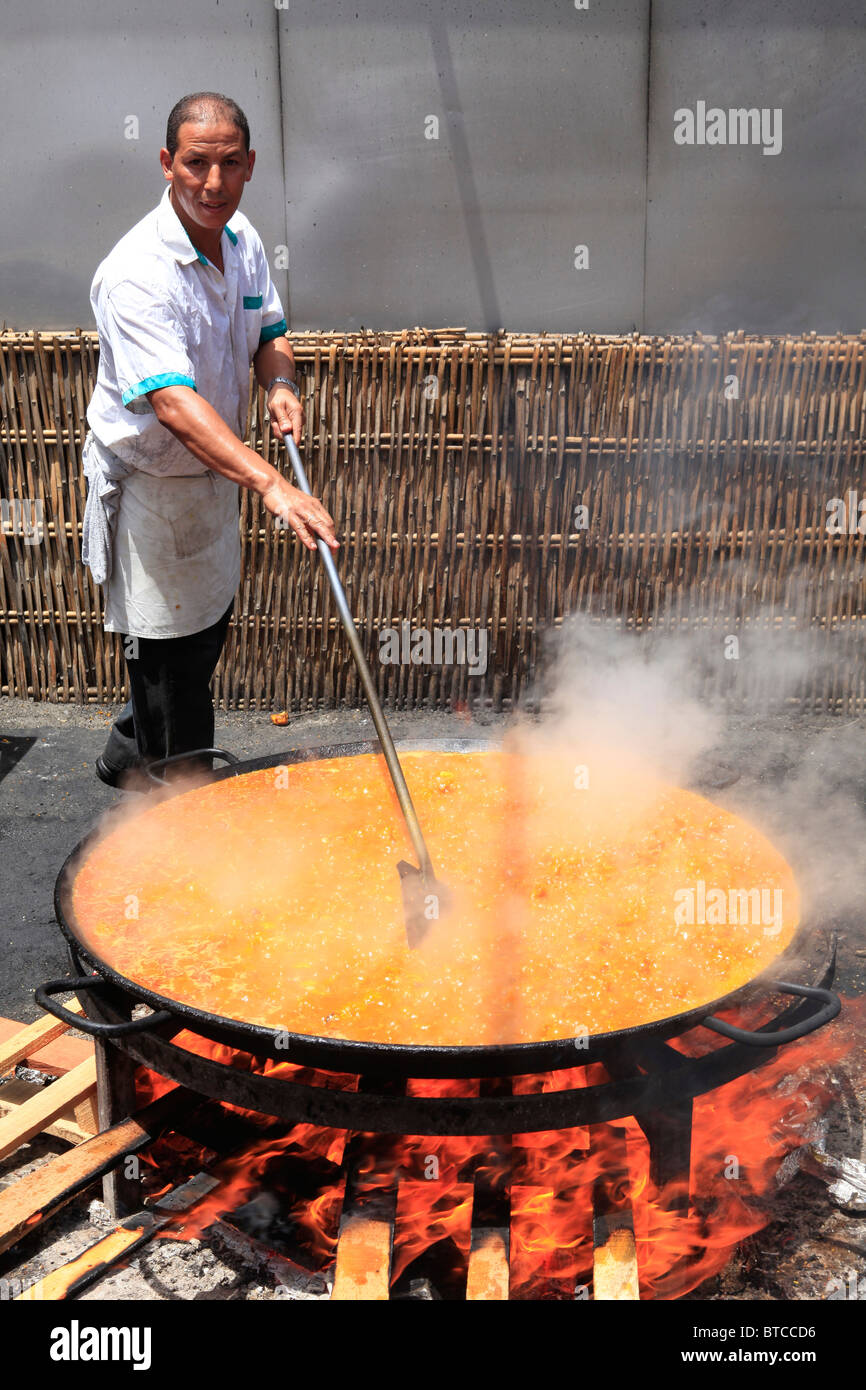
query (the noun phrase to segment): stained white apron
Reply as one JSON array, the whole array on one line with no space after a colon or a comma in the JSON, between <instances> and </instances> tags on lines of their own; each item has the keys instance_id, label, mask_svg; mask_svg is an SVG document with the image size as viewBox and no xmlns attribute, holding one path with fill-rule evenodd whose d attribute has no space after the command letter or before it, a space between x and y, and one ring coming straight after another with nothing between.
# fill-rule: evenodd
<instances>
[{"instance_id":1,"label":"stained white apron","mask_svg":"<svg viewBox=\"0 0 866 1390\"><path fill-rule=\"evenodd\" d=\"M214 471L192 476L156 476L137 469L123 480L114 534L111 573L105 587L104 629L150 638L174 638L198 632L218 621L233 599L240 582L239 486Z\"/></svg>"}]
</instances>

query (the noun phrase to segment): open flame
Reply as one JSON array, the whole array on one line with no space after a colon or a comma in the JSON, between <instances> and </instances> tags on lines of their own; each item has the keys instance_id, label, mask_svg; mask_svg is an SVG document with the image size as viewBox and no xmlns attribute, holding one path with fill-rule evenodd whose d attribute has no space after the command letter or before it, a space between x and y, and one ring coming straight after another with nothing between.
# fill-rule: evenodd
<instances>
[{"instance_id":1,"label":"open flame","mask_svg":"<svg viewBox=\"0 0 866 1390\"><path fill-rule=\"evenodd\" d=\"M694 1101L690 1191L673 1182L659 1189L651 1178L649 1145L635 1118L565 1130L498 1137L363 1136L352 1172L355 1190L366 1203L396 1198L391 1285L396 1286L417 1267L436 1268L437 1278L458 1288L469 1258L474 1203L497 1199L510 1227L510 1297L521 1299L586 1297L593 1278L593 1211L601 1192L607 1213L623 1214L633 1226L642 1299L680 1298L723 1268L737 1245L770 1222L776 1178L783 1156L814 1138L819 1120L838 1093L833 1066L852 1049L864 1015L863 1000L847 1002L843 1018L829 1029L781 1049L770 1062ZM179 1214L161 1234L176 1239L192 1239L278 1181L287 1164L319 1164L321 1187L312 1195L299 1195L288 1187L282 1194L284 1223L291 1227L307 1266L326 1272L335 1258L346 1180L343 1160L356 1136L303 1123L276 1137L270 1133L211 1169L221 1184L190 1213ZM229 1064L345 1089L357 1087L357 1076L316 1073L289 1063L262 1062L185 1032L174 1039L179 1045ZM598 1064L563 1072L513 1078L515 1094L595 1084L607 1079ZM409 1081L409 1095L478 1095L479 1081ZM696 1029L669 1044L686 1055L697 1056L727 1045L721 1038ZM171 1084L146 1071L140 1077L140 1099L150 1099ZM274 1126L265 1116L242 1112L254 1124ZM754 1011L741 1011L738 1020L754 1026Z\"/></svg>"}]
</instances>

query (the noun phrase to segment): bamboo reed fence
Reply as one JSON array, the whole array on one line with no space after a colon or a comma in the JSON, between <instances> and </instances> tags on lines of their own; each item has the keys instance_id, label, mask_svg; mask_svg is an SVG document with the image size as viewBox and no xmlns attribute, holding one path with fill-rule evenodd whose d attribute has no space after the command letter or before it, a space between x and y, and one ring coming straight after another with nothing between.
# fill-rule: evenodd
<instances>
[{"instance_id":1,"label":"bamboo reed fence","mask_svg":"<svg viewBox=\"0 0 866 1390\"><path fill-rule=\"evenodd\" d=\"M575 611L634 630L821 634L831 645L799 687L798 699L815 709L859 711L866 705L863 653L866 604L865 536L857 531L857 498L866 496L863 461L866 335L776 338L739 334L666 338L485 334L417 329L397 333L297 333L292 339L307 409L305 451L313 488L335 516L342 543L338 563L384 699L398 708L508 707L526 692L542 654L542 639ZM5 519L0 551L0 691L57 702L112 702L127 697L120 639L103 631L101 594L79 557L85 495L81 451L99 354L94 332L0 332L0 497L43 501L43 539L31 545ZM245 490L241 492L242 580L214 691L221 708L302 710L363 702L360 687L318 564ZM467 665L382 664L375 658L382 632L406 621L415 630L458 629L487 633L488 670L474 676ZM285 452L264 419L263 397L252 378L246 441L288 472ZM842 534L828 530L828 503L837 496L854 505Z\"/></svg>"}]
</instances>

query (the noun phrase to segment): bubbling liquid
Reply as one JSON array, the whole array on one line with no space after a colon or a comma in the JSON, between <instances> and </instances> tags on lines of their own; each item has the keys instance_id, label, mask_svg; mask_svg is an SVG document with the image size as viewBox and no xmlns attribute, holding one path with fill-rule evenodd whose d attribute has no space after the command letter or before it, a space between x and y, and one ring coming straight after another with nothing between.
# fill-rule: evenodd
<instances>
[{"instance_id":1,"label":"bubbling liquid","mask_svg":"<svg viewBox=\"0 0 866 1390\"><path fill-rule=\"evenodd\" d=\"M787 946L797 925L801 903L793 873L781 855L754 826L694 793L664 784L611 756L587 787L569 753L403 751L401 760L438 876L454 894L452 910L437 919L435 895L426 902L429 934L414 951L407 944L397 860L415 858L381 756L358 755L265 769L190 790L156 804L106 835L81 866L72 888L73 917L83 943L116 972L163 996L217 1015L296 1033L408 1045L501 1045L602 1033L659 1020L722 997L759 973Z\"/></svg>"}]
</instances>

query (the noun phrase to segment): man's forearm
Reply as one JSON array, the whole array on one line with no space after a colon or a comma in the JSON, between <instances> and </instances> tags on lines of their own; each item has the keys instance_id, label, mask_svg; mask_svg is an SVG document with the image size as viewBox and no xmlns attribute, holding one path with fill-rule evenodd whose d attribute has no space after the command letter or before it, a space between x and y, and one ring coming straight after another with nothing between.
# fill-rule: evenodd
<instances>
[{"instance_id":1,"label":"man's forearm","mask_svg":"<svg viewBox=\"0 0 866 1390\"><path fill-rule=\"evenodd\" d=\"M271 380L278 376L295 380L295 363L292 349L287 338L281 335L260 346L252 359L257 382L261 387L266 388Z\"/></svg>"},{"instance_id":2,"label":"man's forearm","mask_svg":"<svg viewBox=\"0 0 866 1390\"><path fill-rule=\"evenodd\" d=\"M333 551L339 548L331 515L317 498L307 494L288 482L279 471L242 443L209 403L188 386L170 386L147 393L159 421L206 467L259 494L267 511L285 521L309 550L314 551L321 540ZM301 417L303 412L295 397L286 391ZM275 410L286 411L286 405L283 401ZM272 402L278 401L278 392L273 391Z\"/></svg>"},{"instance_id":3,"label":"man's forearm","mask_svg":"<svg viewBox=\"0 0 866 1390\"><path fill-rule=\"evenodd\" d=\"M213 407L189 386L171 386L149 393L149 398L159 421L204 465L261 495L281 476L275 468L242 442L233 432Z\"/></svg>"}]
</instances>

